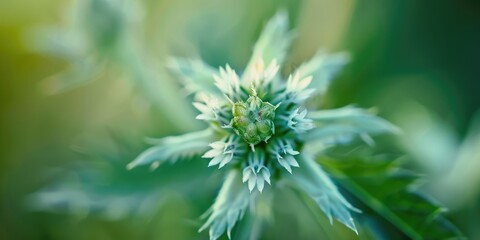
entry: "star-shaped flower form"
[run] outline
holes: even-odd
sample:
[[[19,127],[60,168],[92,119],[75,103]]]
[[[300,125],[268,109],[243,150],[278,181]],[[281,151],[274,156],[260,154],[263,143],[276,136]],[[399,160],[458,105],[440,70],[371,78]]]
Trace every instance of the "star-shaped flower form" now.
[[[286,78],[278,73],[292,38],[288,28],[288,19],[286,13],[280,12],[269,21],[254,48],[252,57],[242,74],[238,75],[229,65],[217,70],[200,61],[191,61],[176,59],[171,61],[171,67],[184,82],[186,86],[196,97],[195,107],[202,113],[196,118],[210,123],[208,129],[180,136],[161,139],[158,144],[140,155],[128,167],[150,164],[156,167],[162,162],[169,160],[173,161],[188,155],[203,154],[203,158],[211,159],[208,166],[216,166],[229,173],[224,183],[215,203],[207,213],[209,217],[201,230],[210,227],[210,239],[217,239],[227,230],[228,237],[236,222],[241,218],[251,202],[271,185],[283,179],[307,193],[319,206],[332,222],[334,217],[352,230],[357,231],[350,211],[358,211],[341,195],[336,186],[319,164],[315,163],[315,157],[330,146],[348,142],[357,137],[371,143],[371,135],[398,132],[397,128],[386,121],[373,115],[369,111],[350,106],[332,110],[307,110],[305,103],[313,96],[323,94],[332,79],[349,58],[346,53],[326,54],[320,52]]]

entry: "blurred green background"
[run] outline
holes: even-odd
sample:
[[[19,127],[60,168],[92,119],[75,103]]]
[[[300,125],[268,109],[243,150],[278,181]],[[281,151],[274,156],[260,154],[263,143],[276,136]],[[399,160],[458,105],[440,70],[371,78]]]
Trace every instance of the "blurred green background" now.
[[[425,183],[423,188],[451,210],[448,214],[466,235],[474,239],[480,239],[478,220],[480,216],[480,112],[480,59],[480,2],[472,0],[448,1],[390,1],[264,0],[227,1],[215,0],[139,1],[135,19],[140,27],[134,27],[139,51],[148,55],[147,60],[158,87],[150,90],[159,95],[154,105],[139,88],[134,87],[127,74],[122,74],[122,64],[105,69],[97,80],[66,92],[52,95],[44,91],[45,79],[67,68],[70,62],[34,51],[30,44],[36,40],[32,31],[40,27],[65,25],[72,17],[72,1],[46,0],[2,0],[0,8],[0,239],[207,239],[207,235],[195,233],[201,222],[198,218],[209,206],[217,191],[219,178],[200,161],[165,167],[153,173],[146,170],[126,172],[123,167],[146,147],[143,136],[157,137],[198,129],[201,124],[194,120],[195,112],[182,93],[180,83],[170,76],[164,67],[169,55],[202,58],[213,66],[228,64],[241,70],[249,58],[253,44],[265,22],[278,10],[286,10],[297,35],[290,52],[287,69],[293,69],[320,49],[331,51],[347,50],[352,54],[352,61],[335,81],[322,106],[329,108],[355,103],[362,107],[376,107],[381,115],[404,129],[405,133],[394,142],[393,151],[405,153],[409,167],[423,174]],[[264,239],[316,239],[320,236],[330,239],[370,239],[368,234],[354,236],[337,223],[331,228],[328,223],[319,229],[308,210],[301,206],[276,212],[279,220],[265,231]],[[63,179],[77,183],[73,189],[82,189],[93,194],[84,197],[80,192],[65,193],[66,197],[90,199],[73,207],[58,204],[58,211],[48,211],[31,203],[32,194],[48,186],[61,186]],[[277,205],[295,205],[294,195],[286,192]],[[90,190],[89,181],[97,186]],[[327,222],[321,215],[319,221]],[[188,178],[197,179],[193,184]]]

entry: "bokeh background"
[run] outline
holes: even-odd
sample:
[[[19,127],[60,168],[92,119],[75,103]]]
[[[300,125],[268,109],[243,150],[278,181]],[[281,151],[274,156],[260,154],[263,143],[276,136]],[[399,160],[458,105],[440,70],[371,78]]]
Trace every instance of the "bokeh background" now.
[[[123,31],[126,39],[119,47],[131,46],[136,55],[127,55],[127,63],[107,50],[97,73],[84,77],[95,80],[52,95],[52,81],[77,75],[57,75],[75,64],[78,58],[60,57],[40,51],[44,37],[57,36],[44,29],[49,26],[71,29],[70,23],[75,19],[89,26],[101,25],[102,18],[79,16],[74,1],[44,0],[2,0],[0,4],[0,239],[207,239],[206,233],[195,233],[201,223],[199,217],[215,197],[221,177],[205,167],[205,162],[196,159],[173,166],[166,165],[154,172],[143,169],[127,172],[124,166],[146,147],[144,136],[159,137],[169,134],[176,134],[201,127],[201,123],[193,120],[195,113],[177,80],[170,75],[165,67],[171,55],[203,59],[214,66],[228,64],[241,70],[248,60],[254,43],[265,22],[279,10],[286,10],[297,35],[290,52],[286,69],[292,69],[321,49],[331,52],[345,50],[351,53],[352,61],[334,82],[331,90],[321,103],[324,108],[338,107],[354,103],[362,107],[376,107],[381,115],[404,129],[404,134],[392,141],[387,150],[403,154],[408,167],[423,174],[423,190],[450,209],[448,215],[466,235],[474,239],[480,239],[480,173],[480,59],[480,2],[473,0],[446,1],[387,1],[267,0],[263,1],[183,0],[142,0],[127,8],[128,20],[120,17],[115,21],[127,21],[131,29]],[[306,206],[301,205],[292,193],[286,191],[277,202],[276,223],[266,229],[262,239],[321,239],[371,239],[369,234],[353,235],[338,223],[331,227],[324,216],[312,214]],[[59,45],[49,52],[63,51]],[[79,58],[89,58],[92,50]],[[81,41],[74,37],[66,42]],[[81,70],[73,73],[80,75],[85,71]],[[138,66],[132,70],[124,66]]]

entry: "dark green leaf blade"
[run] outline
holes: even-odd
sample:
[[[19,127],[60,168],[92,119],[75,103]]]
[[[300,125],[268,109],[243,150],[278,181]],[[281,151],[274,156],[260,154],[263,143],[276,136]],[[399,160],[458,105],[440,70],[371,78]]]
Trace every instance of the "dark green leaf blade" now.
[[[411,186],[417,178],[417,176],[400,168],[398,161],[374,159],[366,159],[359,157],[355,158],[347,158],[341,161],[325,158],[321,160],[321,164],[335,179],[340,185],[355,197],[381,216],[391,223],[400,231],[412,239],[459,239],[463,237],[461,233],[452,223],[447,220],[443,214],[445,209],[436,204],[418,191],[412,190]]]

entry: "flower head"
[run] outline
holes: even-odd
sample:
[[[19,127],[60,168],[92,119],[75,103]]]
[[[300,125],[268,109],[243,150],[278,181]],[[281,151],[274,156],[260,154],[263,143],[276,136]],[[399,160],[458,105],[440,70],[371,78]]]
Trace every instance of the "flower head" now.
[[[333,182],[313,159],[325,148],[317,146],[327,146],[338,143],[331,139],[359,137],[363,139],[371,134],[396,131],[396,127],[364,110],[350,107],[334,110],[307,110],[304,103],[312,96],[323,93],[324,89],[337,71],[347,60],[344,53],[329,55],[319,53],[286,78],[278,73],[284,60],[286,49],[292,39],[288,29],[286,13],[278,13],[267,25],[255,46],[252,58],[240,77],[229,65],[216,71],[204,64],[192,66],[184,75],[185,65],[180,69],[173,69],[187,81],[187,88],[192,90],[200,100],[193,105],[202,113],[196,118],[209,123],[209,134],[197,134],[195,141],[183,139],[181,156],[191,148],[193,153],[203,153],[203,158],[211,159],[208,166],[215,166],[242,175],[241,179],[252,195],[245,195],[245,190],[238,186],[238,181],[230,177],[219,196],[227,194],[233,201],[242,203],[240,207],[227,203],[223,197],[218,198],[207,222],[204,227],[211,226],[210,239],[216,239],[227,229],[229,233],[235,223],[243,214],[247,201],[242,198],[256,196],[255,189],[261,194],[268,185],[274,185],[279,178],[284,178],[311,196],[330,219],[334,217],[356,232],[349,210],[356,210],[340,193]],[[209,145],[205,144],[203,150],[198,148],[198,142],[212,141]],[[238,192],[231,192],[226,184],[235,185]],[[149,164],[149,161],[136,161],[137,165]],[[204,79],[210,74],[210,82]],[[150,160],[155,157],[143,158]]]
[[[267,142],[268,139],[274,134],[275,128],[273,120],[275,116],[275,106],[267,102],[263,102],[260,98],[254,95],[249,97],[245,102],[241,101],[234,103],[232,108],[233,116],[233,127],[237,135],[241,136],[248,144],[255,145],[263,141]]]

